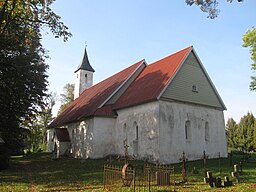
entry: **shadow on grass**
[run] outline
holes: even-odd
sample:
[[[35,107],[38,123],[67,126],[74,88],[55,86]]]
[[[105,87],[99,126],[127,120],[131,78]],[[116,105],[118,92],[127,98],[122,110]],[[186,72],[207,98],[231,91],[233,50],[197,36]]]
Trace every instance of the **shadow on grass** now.
[[[34,185],[38,189],[43,190],[43,189],[51,191],[74,191],[101,187],[103,176],[102,172],[103,168],[104,160],[87,160],[83,163],[77,159],[65,158],[57,160],[52,160],[50,154],[46,153],[39,154],[33,154],[26,157],[12,158],[11,163],[11,168],[7,170],[0,172],[0,177],[1,185],[11,185],[15,183],[15,185],[25,185],[29,186]]]
[[[34,187],[39,191],[102,191],[103,187],[103,167],[106,162],[104,159],[94,160],[86,160],[82,163],[80,159],[64,158],[57,160],[52,160],[50,153],[39,153],[24,157],[13,157],[11,160],[11,168],[6,170],[0,171],[0,191],[25,191]],[[205,191],[210,190],[209,186],[203,183],[204,171],[202,160],[189,162],[187,164],[187,168],[188,182],[177,187],[179,191]],[[235,184],[232,188],[218,189],[218,191],[239,191],[241,187],[247,187],[252,191],[256,190],[256,174],[255,163],[245,163],[243,167],[243,172],[241,179],[242,184]],[[223,179],[225,175],[230,176],[233,167],[229,165],[229,159],[221,159],[219,168],[219,161],[215,159],[212,160],[207,160],[207,170],[213,171],[214,177],[219,176]],[[181,181],[181,164],[175,164],[175,169],[176,181]],[[242,158],[239,156],[235,156],[233,162],[238,163]],[[192,171],[194,168],[198,170],[198,174],[193,174]],[[136,163],[141,163],[137,167],[141,167],[143,162],[133,162]]]

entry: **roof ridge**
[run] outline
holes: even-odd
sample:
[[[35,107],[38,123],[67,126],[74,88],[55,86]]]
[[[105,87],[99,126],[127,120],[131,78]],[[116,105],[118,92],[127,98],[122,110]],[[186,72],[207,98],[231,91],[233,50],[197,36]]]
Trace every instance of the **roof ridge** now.
[[[151,65],[157,63],[163,60],[175,55],[187,49],[189,49],[193,48],[192,44],[191,46],[189,46],[180,50],[175,52],[170,55],[164,57],[151,63],[152,64],[148,64]]]
[[[117,88],[102,104],[97,108],[100,108],[102,107],[119,91],[129,80],[137,71],[144,63],[146,66],[144,67],[147,67],[147,64],[145,60],[146,59],[144,59],[140,61],[134,64],[134,65],[140,63],[136,68],[123,83],[118,87]],[[137,76],[136,78],[133,80],[136,80]],[[127,89],[129,86],[126,88]]]
[[[131,65],[120,71],[119,71],[112,75],[108,77],[93,85],[85,90],[84,91],[88,90],[94,87],[99,84],[104,82],[117,75],[131,67],[141,62],[145,61],[145,59],[143,59]],[[82,91],[81,95],[83,93]]]

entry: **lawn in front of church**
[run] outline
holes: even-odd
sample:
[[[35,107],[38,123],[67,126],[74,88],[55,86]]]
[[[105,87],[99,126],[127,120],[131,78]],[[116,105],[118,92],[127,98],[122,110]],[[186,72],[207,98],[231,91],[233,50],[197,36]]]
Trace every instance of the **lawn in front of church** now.
[[[26,156],[11,157],[11,166],[9,169],[0,171],[0,191],[30,191],[34,192],[39,191],[103,191],[103,167],[106,162],[106,159],[94,160],[83,160],[68,158],[64,158],[57,160],[52,160],[50,153],[39,153]],[[251,159],[251,162],[245,163],[243,165],[243,172],[240,183],[236,183],[234,179],[231,178],[230,174],[232,170],[229,159],[213,160],[207,160],[207,169],[213,171],[213,176],[219,176],[223,179],[225,175],[229,175],[233,182],[233,186],[225,188],[211,188],[203,182],[204,172],[203,162],[202,160],[190,162],[187,163],[187,169],[188,181],[187,183],[176,186],[176,191],[250,191],[256,191],[256,155],[254,154]],[[181,164],[176,164],[175,167],[176,180],[177,182],[181,180],[180,167]],[[237,154],[234,157],[233,163],[238,163],[242,157],[241,155]],[[144,164],[140,161],[132,161],[131,164]],[[192,173],[192,169],[196,169],[199,173]],[[129,191],[129,190],[122,188],[117,191]],[[117,164],[121,165],[124,163],[122,162]]]

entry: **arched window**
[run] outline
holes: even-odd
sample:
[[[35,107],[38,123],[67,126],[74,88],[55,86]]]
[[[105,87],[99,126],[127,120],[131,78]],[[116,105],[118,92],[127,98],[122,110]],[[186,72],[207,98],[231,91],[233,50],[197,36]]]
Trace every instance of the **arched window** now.
[[[191,141],[191,123],[188,119],[185,123],[185,137],[186,141]]]
[[[209,142],[210,138],[209,129],[209,123],[207,122],[205,122],[205,141],[208,142]]]
[[[135,140],[138,140],[139,138],[138,134],[139,135],[138,125],[136,121],[133,123],[133,126],[135,130]]]

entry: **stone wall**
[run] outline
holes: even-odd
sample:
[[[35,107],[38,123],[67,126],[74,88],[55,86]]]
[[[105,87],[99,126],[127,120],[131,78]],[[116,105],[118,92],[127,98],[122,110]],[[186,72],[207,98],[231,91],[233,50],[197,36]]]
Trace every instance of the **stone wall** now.
[[[227,157],[227,149],[224,118],[223,111],[212,108],[197,105],[173,102],[161,101],[160,102],[160,161],[167,163],[178,162],[182,155],[183,150],[189,160],[201,159],[203,155],[204,149],[206,153],[210,158],[217,158],[220,151],[221,157]]]
[[[159,158],[159,147],[158,138],[159,134],[158,130],[159,120],[159,103],[156,101],[123,109],[117,111],[118,114],[115,131],[115,142],[117,143],[116,148],[116,152],[119,154],[124,155],[124,145],[128,144],[128,154],[133,156],[133,155],[140,159],[145,159],[153,161],[157,161]]]

